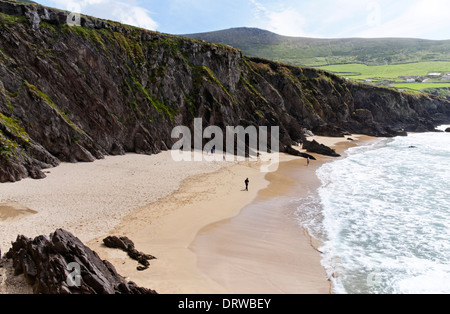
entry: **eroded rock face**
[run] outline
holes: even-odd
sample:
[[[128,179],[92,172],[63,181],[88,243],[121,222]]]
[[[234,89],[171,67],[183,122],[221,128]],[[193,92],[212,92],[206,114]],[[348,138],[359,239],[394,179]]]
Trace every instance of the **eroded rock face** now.
[[[42,169],[56,166],[61,162],[90,162],[108,155],[119,155],[128,152],[155,154],[171,148],[177,139],[171,139],[174,126],[186,126],[193,131],[194,118],[202,118],[204,127],[214,125],[223,128],[227,126],[280,126],[280,150],[287,153],[292,144],[305,142],[304,129],[311,130],[318,135],[340,136],[349,132],[377,136],[395,136],[410,131],[434,130],[434,126],[450,122],[450,102],[439,98],[404,94],[392,90],[356,84],[321,70],[291,66],[258,58],[246,58],[240,51],[229,47],[175,36],[161,34],[84,16],[80,18],[80,26],[68,26],[67,21],[69,13],[36,5],[12,3],[0,0],[0,182],[20,180],[25,177],[43,178]]]
[[[41,236],[31,239],[22,235],[18,236],[11,249],[6,253],[5,258],[13,260],[13,265],[16,275],[23,274],[33,288],[33,292],[37,294],[155,294],[155,291],[137,286],[135,283],[127,281],[117,273],[113,265],[107,261],[101,260],[97,254],[86,246],[77,238],[65,230],[59,229],[48,237]]]

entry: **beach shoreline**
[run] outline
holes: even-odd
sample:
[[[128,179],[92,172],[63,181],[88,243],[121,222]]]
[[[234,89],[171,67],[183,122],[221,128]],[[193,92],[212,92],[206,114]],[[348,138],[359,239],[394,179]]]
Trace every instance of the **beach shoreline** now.
[[[278,225],[268,226],[273,230],[282,228],[289,231],[268,240],[261,246],[250,245],[266,252],[275,248],[274,244],[281,240],[298,239],[301,248],[285,250],[283,256],[278,260],[290,260],[294,263],[279,263],[248,249],[249,246],[234,245],[234,250],[247,250],[246,259],[241,258],[239,268],[245,267],[254,273],[255,265],[274,265],[270,270],[264,269],[244,282],[238,280],[244,278],[242,274],[232,275],[226,272],[231,268],[230,263],[218,263],[218,259],[236,261],[236,254],[226,254],[218,257],[216,248],[231,246],[232,239],[242,240],[243,234],[229,233],[216,245],[206,234],[212,230],[223,230],[223,225],[246,214],[245,209],[262,200],[270,200],[291,193],[294,179],[279,175],[280,170],[266,174],[259,171],[260,165],[254,162],[247,162],[222,169],[205,177],[201,175],[187,180],[177,192],[158,202],[149,205],[133,213],[123,221],[120,226],[111,231],[109,235],[130,236],[140,250],[158,257],[151,264],[150,268],[144,272],[137,272],[135,262],[126,260],[116,251],[103,247],[100,238],[89,243],[104,258],[112,261],[120,273],[142,286],[150,287],[163,294],[200,294],[279,293],[289,294],[304,293],[331,293],[331,282],[327,279],[325,270],[321,264],[321,257],[317,247],[321,245],[296,223],[294,214],[281,209],[275,218],[269,211],[265,211],[265,218],[255,219],[254,213],[247,214],[256,230],[261,229],[261,221],[277,221]],[[318,159],[306,167],[306,159],[281,154],[280,169],[292,162],[301,172],[308,171],[304,185],[300,190],[306,194],[320,186],[320,182],[314,172],[325,162],[336,159],[313,154]],[[336,149],[339,154],[350,148],[366,141],[371,137],[355,136],[356,141],[350,141],[346,138],[315,137],[318,141]],[[271,270],[276,278],[271,280],[271,285],[262,285],[260,280],[267,281],[260,275]],[[170,214],[164,217],[151,217],[161,206]],[[245,177],[250,177],[250,192],[244,192],[244,182]],[[253,229],[247,224],[236,227],[241,231]],[[237,283],[230,282],[229,277],[238,279]],[[296,272],[291,270],[308,266]],[[246,235],[251,240],[256,235]],[[291,281],[297,274],[299,279]],[[290,172],[290,167],[286,167],[285,171]],[[297,198],[299,189],[295,189]],[[213,196],[213,200],[204,196]],[[302,282],[306,274],[308,279]]]
[[[326,279],[325,272],[320,263],[320,253],[312,247],[312,240],[306,231],[297,224],[295,216],[295,200],[301,197],[299,193],[308,193],[309,189],[314,189],[316,184],[313,177],[317,164],[306,167],[306,161],[302,159],[295,159],[281,163],[278,172],[266,175],[269,185],[260,191],[252,203],[242,208],[238,215],[206,226],[198,234],[195,240],[190,247],[198,257],[198,268],[226,288],[227,293],[238,294],[327,294],[330,290],[330,284]],[[298,185],[294,176],[301,173],[304,184]]]
[[[238,216],[205,226],[190,247],[198,255],[198,267],[209,276],[226,288],[229,293],[246,294],[250,293],[265,294],[327,294],[332,292],[332,286],[321,263],[320,242],[309,234],[307,230],[299,225],[296,218],[298,202],[317,190],[322,185],[315,172],[325,163],[337,159],[313,154],[316,159],[307,166],[305,159],[295,159],[282,162],[277,172],[268,174],[266,178],[269,182],[268,186],[260,191],[254,201],[248,206],[244,207]],[[317,141],[333,148],[341,155],[351,147],[369,142],[373,138],[355,135],[353,141],[343,138],[314,137]]]
[[[266,174],[260,171],[262,161],[248,161],[237,163],[224,163],[220,162],[200,164],[196,163],[183,164],[171,162],[168,151],[154,156],[129,155],[120,157],[109,157],[104,160],[88,164],[64,164],[48,171],[48,178],[44,180],[30,180],[6,185],[0,200],[1,204],[15,204],[20,211],[17,220],[3,219],[0,223],[8,228],[2,230],[2,252],[7,252],[7,243],[14,240],[19,233],[29,237],[49,234],[57,228],[63,228],[73,233],[99,254],[101,258],[110,261],[122,275],[142,286],[153,289],[160,293],[179,294],[210,294],[239,292],[224,284],[211,276],[201,260],[205,257],[197,240],[205,237],[205,230],[215,229],[216,225],[243,215],[245,208],[264,200],[270,200],[291,191],[293,182],[285,176],[279,176],[280,171]],[[287,264],[278,264],[264,258],[257,260],[259,264],[275,265],[273,276],[283,278],[282,285],[288,283],[289,288],[277,290],[270,288],[263,292],[284,293],[330,293],[330,283],[324,276],[325,271],[320,263],[320,254],[308,234],[296,225],[292,214],[281,211],[279,217],[284,215],[284,229],[290,229],[280,239],[288,235],[301,236],[302,247],[299,251],[309,253],[302,256],[316,271],[313,279],[307,284],[303,284],[304,290],[298,290],[298,284],[289,284],[284,273],[279,272]],[[148,270],[141,272],[136,270],[136,263],[123,252],[106,248],[102,243],[102,239],[109,235],[128,236],[135,244],[137,249],[157,257]],[[307,168],[305,159],[281,154],[280,169],[291,163],[300,163],[302,171],[308,169],[312,174],[314,168],[329,157],[320,157]],[[321,142],[339,150],[344,149],[354,144],[345,138],[316,138]],[[257,280],[246,286],[246,293],[259,293]],[[250,177],[250,190],[245,192],[244,179]],[[300,257],[290,250],[292,261]],[[63,180],[61,190],[53,190]],[[252,268],[251,259],[247,259],[246,266]],[[316,282],[320,288],[311,287],[310,282]],[[273,248],[273,243],[268,240],[264,242]],[[217,273],[226,276],[224,271]],[[12,210],[10,205],[7,212]]]

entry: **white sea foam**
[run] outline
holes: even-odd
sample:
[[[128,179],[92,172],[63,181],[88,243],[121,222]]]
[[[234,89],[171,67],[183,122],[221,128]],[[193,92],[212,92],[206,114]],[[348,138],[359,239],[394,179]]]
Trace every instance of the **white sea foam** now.
[[[323,184],[317,195],[303,201],[299,209],[300,222],[325,243],[320,249],[323,253],[323,264],[333,282],[335,293],[450,293],[450,183],[450,133],[422,133],[381,141],[369,146],[350,149],[346,158],[326,164],[319,169],[317,173]],[[319,199],[321,206],[316,206]]]

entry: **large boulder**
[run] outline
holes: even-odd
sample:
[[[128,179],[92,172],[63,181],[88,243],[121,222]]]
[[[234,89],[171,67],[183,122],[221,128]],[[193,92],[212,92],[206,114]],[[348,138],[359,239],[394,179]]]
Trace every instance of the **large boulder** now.
[[[289,154],[295,156],[302,157],[306,159],[306,158],[310,158],[311,160],[315,160],[317,159],[313,156],[309,154],[304,153],[297,150],[291,146],[289,146],[285,148],[287,154]]]
[[[318,143],[316,140],[312,140],[314,141],[305,141],[303,144],[303,148],[307,150],[307,151],[311,153],[315,153],[327,156],[336,157],[340,157],[340,155],[336,153],[336,151],[323,144]]]
[[[136,249],[134,243],[130,239],[126,237],[109,236],[102,240],[106,247],[120,249],[128,253],[129,257],[139,262],[142,265],[137,267],[137,270],[142,271],[148,269],[150,265],[149,260],[157,259],[154,256],[147,254],[141,252]]]
[[[28,282],[33,288],[33,292],[37,294],[156,294],[155,291],[137,286],[134,282],[128,282],[121,276],[117,272],[113,265],[107,261],[101,260],[98,255],[70,233],[59,228],[49,236],[39,236],[34,239],[19,235],[9,251],[5,256],[8,259],[12,259],[15,275],[23,274]]]

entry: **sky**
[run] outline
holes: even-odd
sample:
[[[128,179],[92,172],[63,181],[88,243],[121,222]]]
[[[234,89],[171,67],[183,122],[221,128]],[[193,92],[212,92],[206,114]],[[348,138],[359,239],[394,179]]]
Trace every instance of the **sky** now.
[[[278,34],[288,36],[322,38],[337,38],[360,37],[374,38],[389,37],[403,37],[442,40],[450,38],[450,0],[336,0],[280,0],[276,1],[260,0],[109,0],[34,0],[40,4],[119,22],[169,34],[187,34],[214,31],[236,27],[255,27],[271,31]]]

